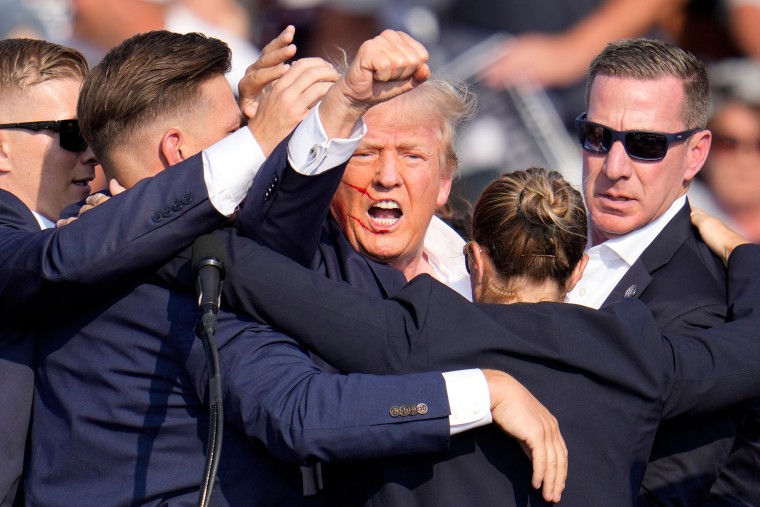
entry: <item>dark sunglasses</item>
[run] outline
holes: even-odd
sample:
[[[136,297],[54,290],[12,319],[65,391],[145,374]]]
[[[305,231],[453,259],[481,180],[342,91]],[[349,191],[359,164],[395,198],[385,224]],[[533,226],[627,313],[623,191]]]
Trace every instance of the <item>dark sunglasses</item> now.
[[[0,129],[25,129],[34,131],[47,130],[52,130],[60,134],[60,147],[68,151],[77,152],[84,151],[87,147],[87,142],[82,138],[77,119],[69,119],[65,120],[15,123],[4,124],[0,124]]]
[[[576,128],[580,145],[586,151],[597,154],[608,153],[615,141],[621,141],[628,156],[634,159],[645,161],[659,161],[665,157],[671,144],[687,140],[693,134],[704,129],[697,128],[673,134],[650,131],[617,131],[603,125],[586,120],[586,112],[576,117]]]

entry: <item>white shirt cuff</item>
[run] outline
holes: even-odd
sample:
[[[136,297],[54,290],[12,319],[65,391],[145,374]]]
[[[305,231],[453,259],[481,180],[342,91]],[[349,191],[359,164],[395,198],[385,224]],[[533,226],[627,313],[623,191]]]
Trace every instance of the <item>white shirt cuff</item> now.
[[[229,135],[202,152],[204,171],[204,176],[211,203],[222,215],[229,216],[235,211],[246,195],[256,174],[265,160],[265,156],[250,130],[245,127]]]
[[[490,407],[490,397],[487,383],[484,375],[480,369],[469,369],[441,373],[445,380],[451,413],[449,417],[451,436],[467,430],[486,425],[492,422]]]
[[[350,158],[367,130],[366,124],[363,119],[358,122],[349,139],[328,139],[318,114],[319,104],[317,104],[307,115],[295,130],[288,144],[288,160],[293,169],[303,175],[318,175],[343,163]]]

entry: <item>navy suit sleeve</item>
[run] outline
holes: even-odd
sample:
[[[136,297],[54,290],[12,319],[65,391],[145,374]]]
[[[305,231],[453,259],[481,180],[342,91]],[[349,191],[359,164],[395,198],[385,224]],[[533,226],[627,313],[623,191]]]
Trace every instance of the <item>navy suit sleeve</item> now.
[[[224,220],[210,202],[204,180],[201,158],[197,156],[177,166],[166,170],[152,178],[141,181],[133,188],[112,198],[63,228],[32,232],[19,227],[11,221],[3,220],[0,224],[0,293],[6,314],[25,319],[28,313],[39,317],[39,307],[45,307],[45,316],[54,317],[75,309],[80,302],[77,297],[90,297],[99,289],[126,279],[135,273],[155,266],[192,242],[194,238],[219,226]]]
[[[393,455],[443,451],[449,447],[449,409],[444,379],[440,373],[413,374],[400,376],[342,375],[324,373],[316,367],[295,341],[260,324],[251,323],[235,334],[220,329],[216,336],[227,335],[232,337],[219,345],[225,414],[225,423],[233,425],[250,437],[263,443],[271,453],[280,459],[295,463],[378,458]],[[196,385],[203,400],[205,392],[205,361],[202,347],[196,345],[191,355],[188,371],[196,373]],[[424,406],[424,410],[405,415],[392,415],[391,406]],[[222,315],[219,326],[237,325],[226,321]]]
[[[576,367],[625,386],[659,386],[662,378],[668,381],[668,390],[658,394],[665,399],[665,418],[720,409],[760,395],[760,340],[757,335],[760,328],[760,280],[757,275],[758,248],[752,244],[735,250],[729,270],[733,322],[683,336],[662,336],[645,305],[632,299],[611,305],[604,312],[563,304],[519,305],[492,308],[488,314],[427,278],[419,277],[390,300],[381,300],[297,266],[293,262],[252,242],[235,249],[231,277],[238,280],[225,288],[225,299],[232,305],[269,322],[308,345],[340,370],[378,373],[395,372],[408,365],[411,356],[433,362],[419,367],[449,368],[471,356],[470,366],[484,366],[475,362],[483,350],[501,349],[513,354]],[[500,324],[493,321],[491,313],[502,318]],[[435,322],[433,337],[427,326]],[[621,364],[630,365],[630,371],[623,371]],[[236,273],[236,263],[246,268]],[[435,347],[438,342],[447,343],[446,347]],[[635,373],[637,382],[630,380]]]
[[[666,401],[665,417],[729,406],[759,396],[760,374],[760,278],[760,245],[743,245],[736,248],[729,259],[728,272],[728,297],[729,307],[728,322],[697,333],[690,333],[688,337],[666,336],[665,339],[671,350],[672,360],[665,363],[672,370],[668,372],[671,388]]]
[[[288,137],[279,145],[262,166],[238,214],[236,224],[242,235],[255,239],[259,242],[295,260],[306,267],[311,263],[319,244],[322,225],[328,213],[330,202],[342,177],[346,163],[314,176],[305,176],[292,169],[287,161],[287,149]]]

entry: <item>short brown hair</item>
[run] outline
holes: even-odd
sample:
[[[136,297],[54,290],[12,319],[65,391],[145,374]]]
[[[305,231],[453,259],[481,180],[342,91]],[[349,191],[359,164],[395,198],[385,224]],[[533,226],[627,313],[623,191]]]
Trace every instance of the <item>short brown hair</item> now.
[[[503,279],[522,279],[540,283],[551,280],[564,287],[583,254],[587,240],[587,217],[580,192],[574,188],[556,171],[551,171],[541,168],[530,168],[505,174],[493,181],[483,192],[474,208],[472,224],[472,239],[486,248],[497,272]]]
[[[640,79],[657,79],[670,76],[680,79],[683,83],[685,100],[682,108],[681,115],[686,128],[704,128],[707,122],[710,110],[710,86],[705,65],[694,55],[674,45],[662,41],[639,38],[637,39],[623,39],[609,44],[590,64],[586,88],[586,102],[588,106],[593,81],[598,74],[618,77]]]
[[[180,34],[162,30],[141,34],[131,37],[109,51],[100,63],[93,68],[83,85],[78,104],[78,116],[83,135],[101,161],[107,160],[107,153],[123,139],[159,117],[191,107],[201,99],[201,85],[210,79],[227,73],[230,69],[231,59],[230,50],[224,42],[198,33]]]
[[[74,79],[83,80],[88,72],[88,65],[84,56],[77,50],[43,40],[23,39],[5,39],[0,41],[0,93],[13,93],[22,91],[29,87],[51,79]]]

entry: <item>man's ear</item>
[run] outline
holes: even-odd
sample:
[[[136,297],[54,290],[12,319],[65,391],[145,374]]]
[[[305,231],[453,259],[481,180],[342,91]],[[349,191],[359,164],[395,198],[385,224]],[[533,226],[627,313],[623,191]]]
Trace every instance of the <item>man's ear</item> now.
[[[705,129],[694,134],[687,142],[687,166],[684,175],[684,181],[688,182],[692,180],[704,165],[711,146],[712,134],[709,130]]]
[[[7,173],[12,171],[14,169],[11,167],[10,156],[10,152],[11,148],[9,143],[2,133],[2,130],[0,130],[0,173]]]
[[[437,207],[443,206],[448,200],[451,189],[453,179],[453,175],[447,176],[441,178],[438,196],[437,197]]]
[[[182,152],[184,139],[184,135],[182,131],[176,128],[171,128],[166,131],[162,137],[160,145],[160,156],[166,168],[181,162],[185,159]]]

